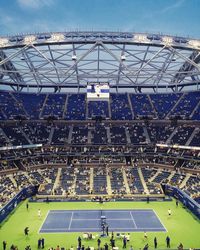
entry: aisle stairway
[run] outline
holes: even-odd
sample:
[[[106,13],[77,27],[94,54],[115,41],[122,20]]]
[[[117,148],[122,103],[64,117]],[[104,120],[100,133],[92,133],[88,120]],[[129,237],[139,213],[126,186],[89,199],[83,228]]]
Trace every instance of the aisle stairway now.
[[[192,174],[187,173],[185,177],[179,187],[179,188],[183,189],[183,187],[185,187],[187,182],[189,179],[191,175]]]
[[[122,171],[124,182],[125,187],[126,189],[126,193],[129,194],[131,193],[127,178],[126,174],[125,169],[126,168],[122,167]]]
[[[93,192],[94,186],[94,182],[93,184],[94,178],[94,168],[90,168],[90,189],[89,189],[91,194],[92,190]]]
[[[159,170],[156,170],[158,171],[154,174],[156,175],[153,175],[150,179],[149,177],[149,182],[154,182],[154,179],[163,171]]]
[[[54,190],[59,187],[60,178],[61,174],[61,168],[58,168],[57,175],[52,189],[52,193],[54,194]]]
[[[144,192],[148,195],[149,195],[149,191],[147,187],[146,183],[144,179],[143,172],[142,174],[141,168],[138,168],[138,173],[144,189]]]
[[[111,182],[110,177],[110,173],[109,168],[106,168],[106,172],[107,186],[107,191],[108,195],[111,195],[112,193]]]

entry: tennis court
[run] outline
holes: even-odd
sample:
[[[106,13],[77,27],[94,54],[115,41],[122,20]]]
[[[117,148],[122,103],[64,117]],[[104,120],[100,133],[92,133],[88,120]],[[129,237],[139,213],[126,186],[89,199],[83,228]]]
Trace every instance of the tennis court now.
[[[144,232],[142,231],[151,232],[166,232],[166,229],[156,214],[152,209],[137,209],[133,210],[49,210],[45,219],[38,233],[47,233],[80,232],[102,232],[102,219],[103,217],[109,228],[109,231],[118,232]]]

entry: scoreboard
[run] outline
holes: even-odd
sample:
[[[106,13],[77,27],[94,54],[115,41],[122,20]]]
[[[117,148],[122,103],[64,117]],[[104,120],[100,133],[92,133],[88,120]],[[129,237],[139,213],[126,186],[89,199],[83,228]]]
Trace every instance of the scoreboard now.
[[[88,101],[103,101],[109,101],[110,94],[109,85],[108,83],[87,83],[87,97]]]

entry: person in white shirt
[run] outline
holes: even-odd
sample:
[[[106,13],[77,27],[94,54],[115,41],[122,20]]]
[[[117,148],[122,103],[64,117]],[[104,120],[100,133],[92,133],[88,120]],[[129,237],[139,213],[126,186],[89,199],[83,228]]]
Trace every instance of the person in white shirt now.
[[[41,211],[42,210],[38,209],[38,217],[40,220],[41,216]]]

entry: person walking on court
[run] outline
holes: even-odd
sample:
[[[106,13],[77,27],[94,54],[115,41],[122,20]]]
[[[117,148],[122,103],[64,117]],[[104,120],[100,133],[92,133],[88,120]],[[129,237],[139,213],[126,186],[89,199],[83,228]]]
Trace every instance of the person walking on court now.
[[[106,234],[108,237],[109,233],[109,227],[110,226],[106,225]]]
[[[168,211],[168,215],[170,218],[171,214],[171,209],[169,207]]]
[[[39,237],[38,242],[38,249],[42,248],[41,247],[41,239]]]
[[[170,237],[168,236],[167,235],[166,240],[167,248],[170,248]]]
[[[29,228],[27,226],[24,230],[25,237],[26,236],[28,236],[29,230]]]
[[[105,248],[105,250],[108,250],[109,248],[108,244],[106,242],[104,246]]]
[[[146,241],[148,238],[147,234],[148,233],[144,232],[144,240]]]
[[[98,250],[100,247],[101,241],[99,237],[97,241],[98,246]]]
[[[29,205],[27,201],[26,206],[27,212],[29,208]]]
[[[157,246],[157,238],[155,236],[154,241],[154,247],[156,250]]]
[[[4,239],[3,244],[3,250],[6,250],[6,247],[7,243]]]
[[[177,198],[176,201],[176,206],[177,208],[179,204]]]
[[[183,250],[183,244],[181,242],[178,247],[178,250]]]
[[[41,240],[41,248],[44,249],[44,242],[45,242],[43,237]]]
[[[123,238],[123,248],[126,248],[127,240],[125,236]]]
[[[178,247],[178,250],[183,250],[183,244],[181,242]]]
[[[38,209],[38,218],[41,219],[41,211],[42,210]]]
[[[115,240],[113,239],[110,240],[111,246],[113,249],[115,246]]]
[[[81,237],[79,235],[78,240],[78,247],[82,248],[81,247],[81,244],[82,246],[81,241]]]

